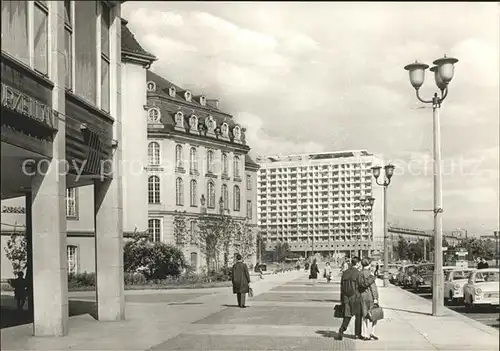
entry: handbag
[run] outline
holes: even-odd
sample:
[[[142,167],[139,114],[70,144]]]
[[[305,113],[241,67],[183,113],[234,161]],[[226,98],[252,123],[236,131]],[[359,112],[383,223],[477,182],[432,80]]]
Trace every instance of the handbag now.
[[[368,313],[368,318],[373,322],[375,322],[383,319],[384,318],[384,314],[383,310],[379,305],[378,303],[374,303],[374,304]],[[373,293],[373,290],[370,286],[370,291],[373,299],[375,300]]]
[[[250,298],[254,297],[253,289],[251,288],[249,288],[248,295]]]
[[[370,310],[368,314],[369,319],[373,322],[375,322],[384,319],[384,314],[383,310],[378,304],[374,304],[374,306]]]
[[[343,318],[344,316],[344,305],[340,304],[341,305],[335,305],[334,308],[334,317],[337,318]]]

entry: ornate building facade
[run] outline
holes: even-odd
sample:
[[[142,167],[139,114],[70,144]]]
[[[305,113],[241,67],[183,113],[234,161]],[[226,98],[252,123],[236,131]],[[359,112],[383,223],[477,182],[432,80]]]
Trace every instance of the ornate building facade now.
[[[257,171],[259,167],[248,155],[250,149],[245,138],[245,129],[236,123],[231,115],[220,110],[218,101],[182,88],[148,70],[147,80],[148,100],[146,108],[148,113],[148,194],[149,230],[154,240],[178,245],[182,248],[192,267],[199,269],[205,261],[204,254],[196,242],[197,224],[202,217],[224,215],[241,222],[246,222],[252,229],[255,235],[257,227],[256,205]],[[186,240],[177,236],[174,224],[176,216],[186,217],[187,229],[193,240]],[[255,252],[249,260],[255,262]]]

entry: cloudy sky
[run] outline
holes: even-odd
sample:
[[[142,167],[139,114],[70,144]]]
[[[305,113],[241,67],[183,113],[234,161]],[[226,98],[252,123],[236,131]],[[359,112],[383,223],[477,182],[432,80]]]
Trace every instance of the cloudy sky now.
[[[444,230],[468,229],[470,233],[490,233],[499,227],[499,60],[500,6],[496,3],[374,3],[240,2],[236,3],[200,2],[130,2],[124,4],[123,16],[144,47],[159,58],[151,69],[181,86],[220,100],[222,109],[234,115],[236,120],[247,127],[252,155],[330,151],[349,149],[366,149],[397,165],[397,172],[390,187],[389,220],[398,225],[432,229],[432,214],[412,210],[432,208],[432,110],[418,103],[403,67],[416,59],[429,64],[446,53],[459,59],[448,97],[441,110],[441,124],[443,162]],[[428,98],[435,90],[434,78],[428,74],[422,92]]]

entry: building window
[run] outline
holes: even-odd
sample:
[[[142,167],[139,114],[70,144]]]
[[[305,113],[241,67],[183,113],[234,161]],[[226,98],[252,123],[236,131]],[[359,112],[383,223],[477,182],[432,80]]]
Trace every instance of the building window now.
[[[96,105],[97,93],[97,59],[98,55],[96,42],[97,34],[97,21],[88,19],[96,19],[96,11],[97,5],[96,1],[73,1],[75,14],[79,14],[74,19],[74,54],[75,74],[74,89],[75,93]]]
[[[192,220],[191,222],[190,220],[190,233],[191,243],[195,243],[196,241],[196,221]]]
[[[154,92],[156,90],[156,86],[155,82],[151,81],[150,81],[148,82],[147,83],[147,91],[152,92]]]
[[[252,204],[251,200],[248,200],[247,203],[247,217],[248,219],[252,219]]]
[[[68,274],[77,274],[78,272],[78,247],[73,245],[68,245],[67,248],[67,258],[68,270]]]
[[[73,218],[78,216],[77,209],[77,189],[75,188],[67,188],[66,191],[66,216],[69,217],[73,217]]]
[[[207,185],[207,192],[208,200],[207,207],[210,208],[215,208],[215,186],[213,182],[211,181],[209,181]]]
[[[193,179],[193,180],[190,181],[190,206],[195,207],[197,206],[197,181]]]
[[[247,190],[251,190],[252,188],[252,182],[251,175],[247,175],[246,178],[246,184]]]
[[[228,188],[226,184],[223,184],[222,187],[222,195],[224,207],[224,209],[229,209],[229,195]]]
[[[68,89],[72,89],[73,79],[73,30],[73,20],[72,3],[68,0],[64,0],[65,14],[65,36],[64,40],[65,46],[64,50],[65,60],[65,87]]]
[[[157,108],[150,108],[148,111],[148,118],[150,122],[158,123],[159,122],[161,117],[160,110]]]
[[[181,178],[177,178],[176,181],[176,205],[179,206],[183,206],[184,202],[183,184],[183,180]]]
[[[178,144],[177,146],[176,144],[175,152],[176,168],[183,168],[183,150],[182,146]]]
[[[158,142],[150,142],[148,145],[148,161],[149,165],[154,165],[156,166],[160,164],[160,146]]]
[[[240,160],[239,156],[235,156],[234,159],[234,177],[240,177]]]
[[[1,1],[2,11],[2,50],[8,53],[15,58],[45,75],[48,75],[48,9],[46,1]],[[34,26],[31,28],[30,23]]]
[[[99,2],[101,6],[101,103],[100,108],[109,113],[110,109],[110,43],[109,36],[111,20],[111,13],[110,9],[107,5],[102,2]]]
[[[198,254],[196,252],[192,252],[190,255],[190,265],[192,269],[197,270],[198,262]]]
[[[161,220],[159,219],[149,219],[148,222],[148,227],[149,233],[153,242],[160,242],[161,240]]]
[[[148,179],[148,200],[150,204],[156,204],[160,203],[160,180],[158,176],[150,176]]]
[[[199,171],[198,170],[198,163],[197,154],[197,150],[195,147],[191,147],[190,152],[190,171],[195,172]]]
[[[229,169],[228,162],[228,157],[226,153],[222,153],[222,164],[223,168],[222,170],[222,174],[227,175],[228,173],[228,167]]]
[[[236,184],[234,187],[234,211],[240,211],[240,190],[238,186]]]
[[[207,153],[207,172],[212,173],[214,172],[213,168],[214,158],[214,153],[212,150],[208,150]]]

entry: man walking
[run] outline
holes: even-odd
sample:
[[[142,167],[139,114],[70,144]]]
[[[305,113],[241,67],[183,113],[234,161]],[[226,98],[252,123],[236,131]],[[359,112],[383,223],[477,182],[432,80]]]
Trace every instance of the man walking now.
[[[346,331],[353,316],[355,317],[355,337],[362,339],[361,338],[361,307],[360,288],[365,289],[375,282],[375,278],[372,274],[368,279],[360,279],[360,259],[357,257],[353,257],[351,261],[351,267],[342,274],[341,283],[341,302],[343,306],[344,314],[343,321],[336,339],[342,341],[344,332]]]
[[[236,257],[237,262],[233,265],[232,270],[232,278],[233,294],[236,294],[237,296],[238,307],[242,308],[246,308],[245,302],[246,298],[246,294],[249,293],[250,287],[250,277],[247,265],[242,261],[242,256],[238,253]]]

